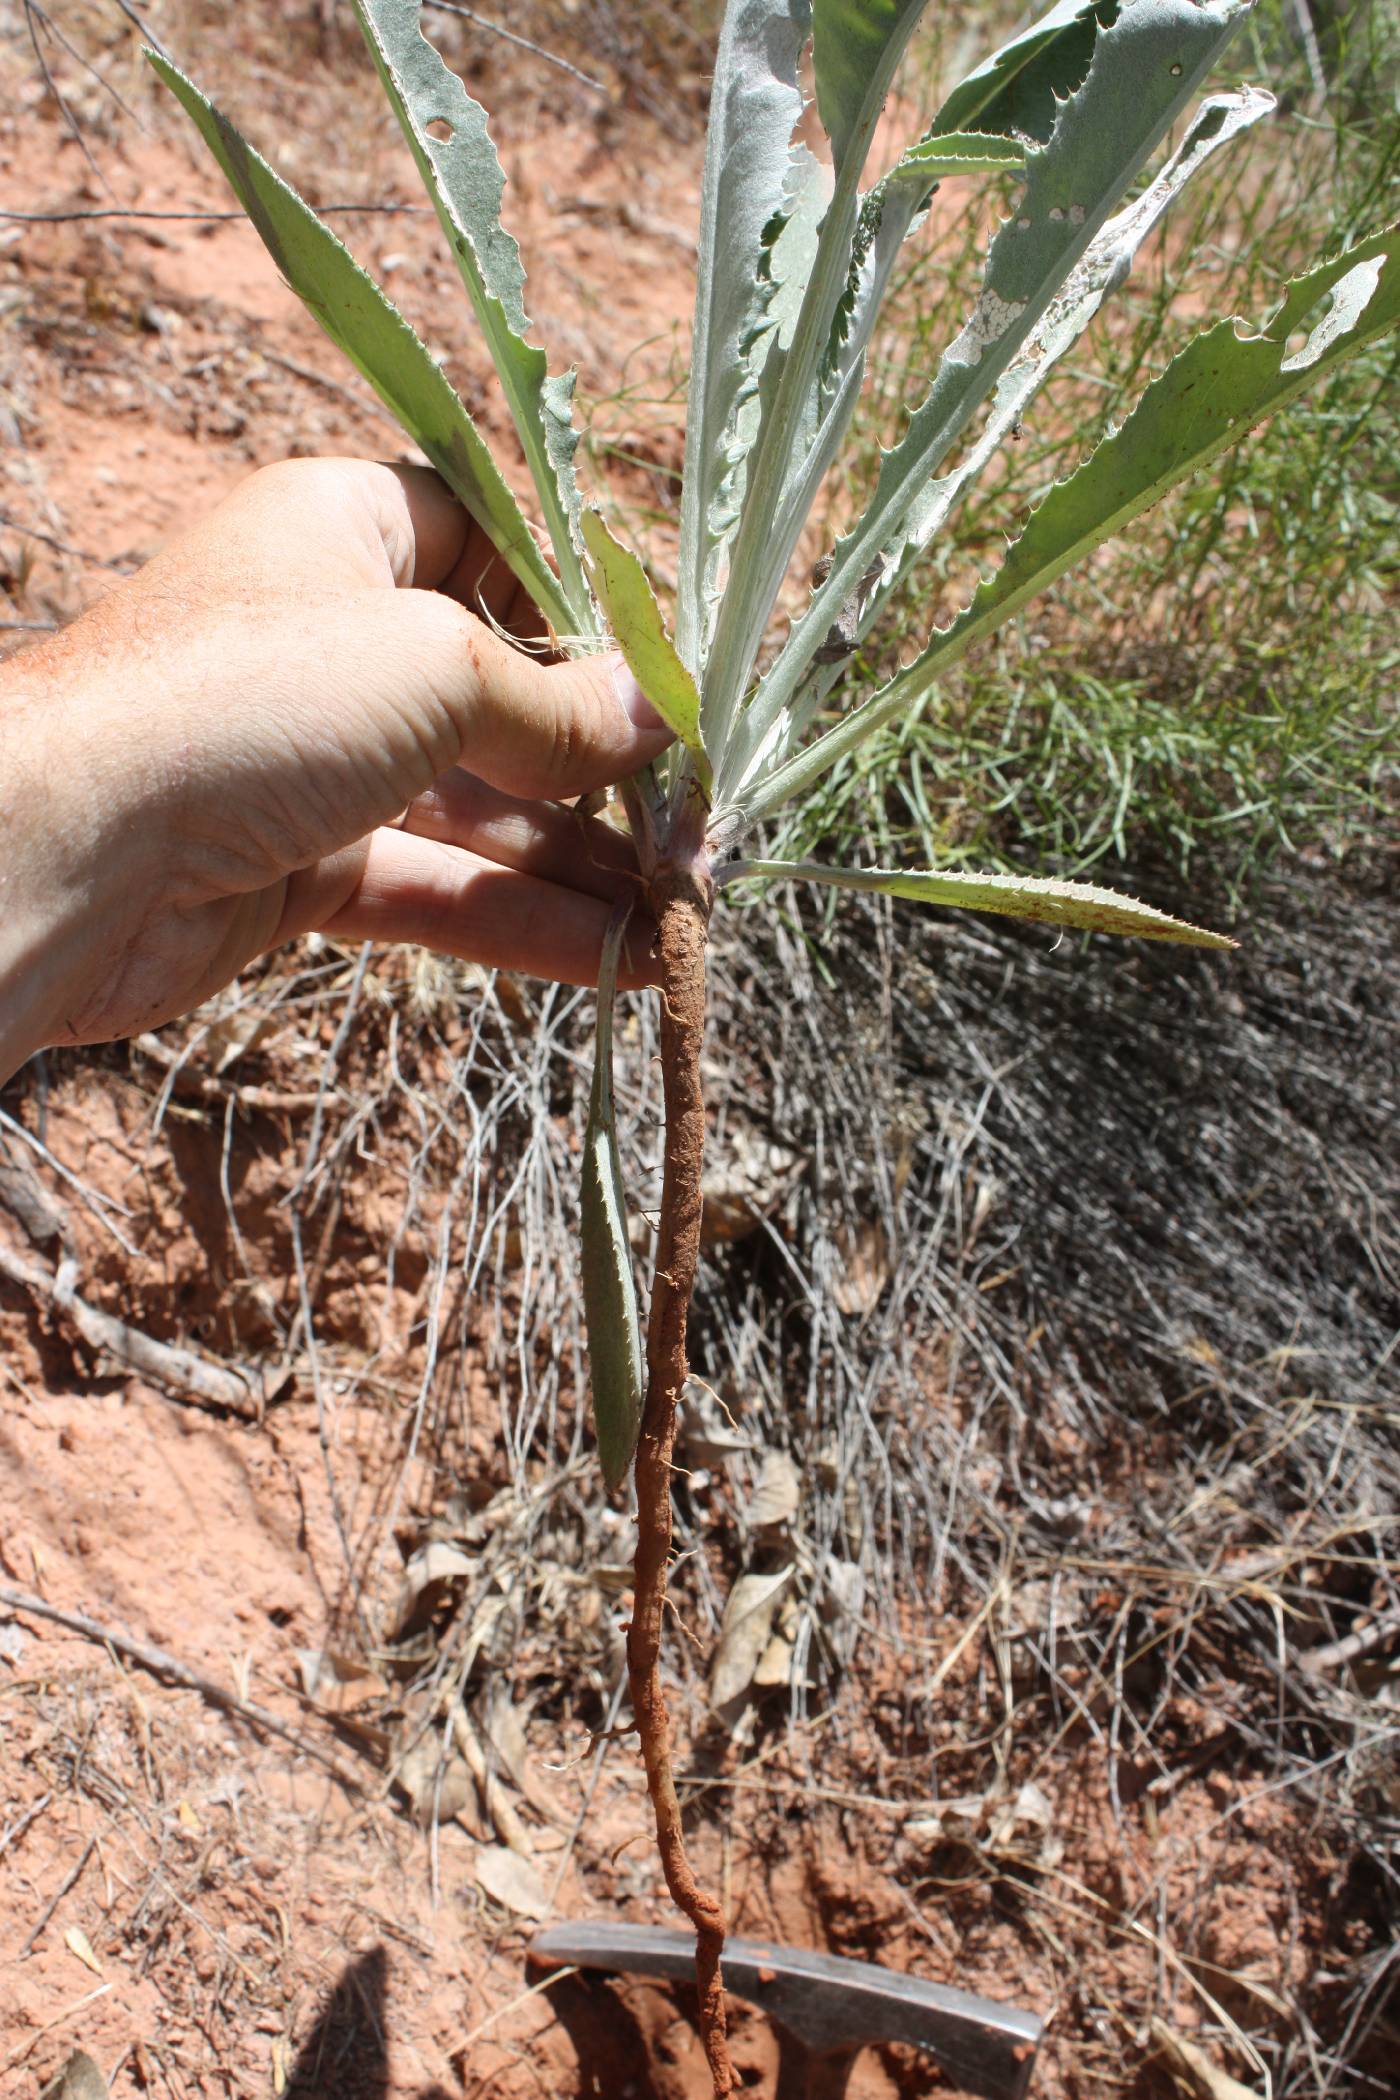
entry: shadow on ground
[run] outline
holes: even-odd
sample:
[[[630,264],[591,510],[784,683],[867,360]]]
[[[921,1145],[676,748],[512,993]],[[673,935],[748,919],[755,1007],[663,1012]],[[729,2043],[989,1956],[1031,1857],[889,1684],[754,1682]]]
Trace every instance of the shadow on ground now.
[[[383,1946],[375,1946],[346,1965],[319,2017],[300,2048],[286,2089],[285,2100],[387,2100],[390,2086],[388,1999],[388,1958]],[[444,2088],[436,2084],[424,2088],[416,2100],[452,2100]]]

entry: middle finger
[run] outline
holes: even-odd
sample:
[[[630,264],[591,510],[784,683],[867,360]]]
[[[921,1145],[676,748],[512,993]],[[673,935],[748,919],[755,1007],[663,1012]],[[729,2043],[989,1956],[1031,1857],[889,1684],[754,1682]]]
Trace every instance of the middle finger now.
[[[559,804],[524,800],[496,790],[460,767],[445,772],[409,808],[400,828],[412,834],[466,849],[501,865],[612,902],[627,894],[640,899],[640,879],[632,841],[612,826]]]

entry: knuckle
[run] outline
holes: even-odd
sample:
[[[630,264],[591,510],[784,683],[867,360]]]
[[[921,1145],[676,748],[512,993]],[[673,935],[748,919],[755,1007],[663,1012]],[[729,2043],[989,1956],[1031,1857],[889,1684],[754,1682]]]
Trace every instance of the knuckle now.
[[[270,494],[284,494],[291,491],[307,491],[316,486],[324,479],[323,469],[327,463],[318,459],[305,458],[280,460],[267,463],[256,469],[249,478],[250,485],[260,491]]]
[[[574,707],[567,703],[559,704],[557,698],[550,728],[549,765],[551,776],[561,783],[568,782],[576,768],[580,753],[580,725]]]
[[[453,600],[433,591],[412,589],[396,592],[382,609],[382,616],[400,621],[406,649],[421,666],[424,694],[441,720],[442,732],[457,744],[472,730],[482,704],[490,700],[482,649],[482,629],[473,616]]]
[[[282,459],[258,467],[248,478],[248,487],[261,497],[280,506],[317,507],[345,500],[347,480],[360,468],[360,463],[332,456]]]
[[[591,667],[580,665],[561,665],[545,673],[545,690],[552,707],[552,740],[554,769],[558,777],[567,779],[571,787],[594,785],[600,759],[609,741],[603,699]]]

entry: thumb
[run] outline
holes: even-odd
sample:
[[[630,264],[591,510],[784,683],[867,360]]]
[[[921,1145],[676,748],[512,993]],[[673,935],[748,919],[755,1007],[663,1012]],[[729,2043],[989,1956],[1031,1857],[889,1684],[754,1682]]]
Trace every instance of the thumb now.
[[[526,799],[564,799],[621,780],[655,758],[673,741],[673,733],[655,713],[620,656],[610,654],[549,666],[522,652],[454,602],[437,594],[412,591],[395,594],[398,606],[417,599],[411,667],[429,696],[445,707],[462,738],[458,762],[502,792]]]

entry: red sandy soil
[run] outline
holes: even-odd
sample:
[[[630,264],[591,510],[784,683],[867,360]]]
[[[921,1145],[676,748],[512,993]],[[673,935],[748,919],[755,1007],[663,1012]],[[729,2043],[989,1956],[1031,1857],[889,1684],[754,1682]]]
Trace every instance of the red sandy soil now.
[[[358,1780],[349,1790],[312,1758],[96,1643],[24,1613],[0,1626],[0,2097],[30,2100],[77,2045],[110,2077],[113,2093],[428,2100],[428,2095],[702,2096],[707,2086],[683,1994],[573,1980],[532,1992],[524,1926],[476,1880],[486,1832],[451,1819],[430,1838],[300,1694],[297,1651],[322,1649],[345,1626],[344,1567],[308,1381],[254,1424],[201,1414],[76,1347],[62,1321],[0,1281],[0,1563],[5,1581],[164,1649],[340,1758]],[[902,1772],[901,1685],[876,1628],[832,1725],[722,1759],[696,1840],[702,1867],[726,1886],[736,1928],[873,1959],[1023,2003],[1053,2018],[1036,2092],[1051,2097],[1144,2091],[1142,2006],[1176,1999],[1183,2026],[1200,2008],[1149,1928],[1114,1922],[1153,1879],[1201,1920],[1195,1981],[1246,2028],[1268,2023],[1300,1974],[1327,1957],[1332,1872],[1287,1811],[1200,1762],[1159,1809],[1120,1773],[1120,1806],[1110,1802],[1102,1755],[1066,1748],[1055,1762],[1050,1831],[1017,1839],[1034,1903],[952,1840],[919,1836]],[[403,450],[357,378],[326,346],[243,223],[0,223],[0,573],[15,620],[63,618],[261,462],[294,452]],[[492,45],[483,61],[542,337],[581,366],[594,446],[628,500],[658,509],[680,450],[673,401],[683,366],[699,136],[616,97],[567,96]],[[259,1296],[284,1313],[292,1303],[283,1201],[296,1175],[306,1111],[259,1110],[237,1172],[251,1267],[233,1297],[219,1184],[224,1109],[180,1098],[153,1135],[160,1070],[111,1056],[58,1060],[46,1098],[26,1081],[4,1103],[87,1188],[125,1208],[99,1216],[46,1165],[38,1179],[65,1203],[82,1292],[157,1337],[233,1354],[258,1332]],[[8,15],[0,55],[0,205],[34,212],[122,206],[222,211],[229,201],[178,117],[148,86],[114,12],[88,7],[79,24],[134,108],[130,119],[56,54],[102,180],[72,140]],[[160,26],[288,173],[321,198],[412,198],[411,171],[355,52],[251,7],[231,30],[200,9]],[[559,1915],[606,1911],[670,1923],[644,1829],[644,1797],[625,1745],[614,1746],[578,1835],[590,1768],[582,1725],[548,1715],[529,1724],[529,1749],[561,1812],[561,1827],[528,1822]],[[420,216],[351,222],[353,243],[427,334],[487,427],[504,426],[433,221]],[[407,1334],[423,1266],[387,1309],[378,1288],[392,1190],[368,1158],[321,1279],[320,1328],[328,1349],[370,1347],[377,1322]],[[337,1478],[374,1499],[400,1459],[364,1388],[333,1420]],[[996,1720],[1001,1692],[975,1640],[947,1676],[969,1726]],[[258,1075],[273,1093],[304,1090],[329,1024],[315,1021],[309,1046],[289,1028]],[[927,2062],[864,2060],[850,2087],[857,2100],[936,2089]],[[772,2091],[775,2045],[759,2019],[738,2011],[736,2055],[747,2088]],[[393,1335],[380,1367],[411,1390],[421,1358]],[[1210,1737],[1210,1715],[1180,1711],[1167,1720],[1187,1745]],[[923,1621],[917,1638],[952,1653],[964,1622]],[[284,29],[306,91],[293,94],[272,62]],[[626,1599],[604,1593],[587,1608],[620,1621]]]

